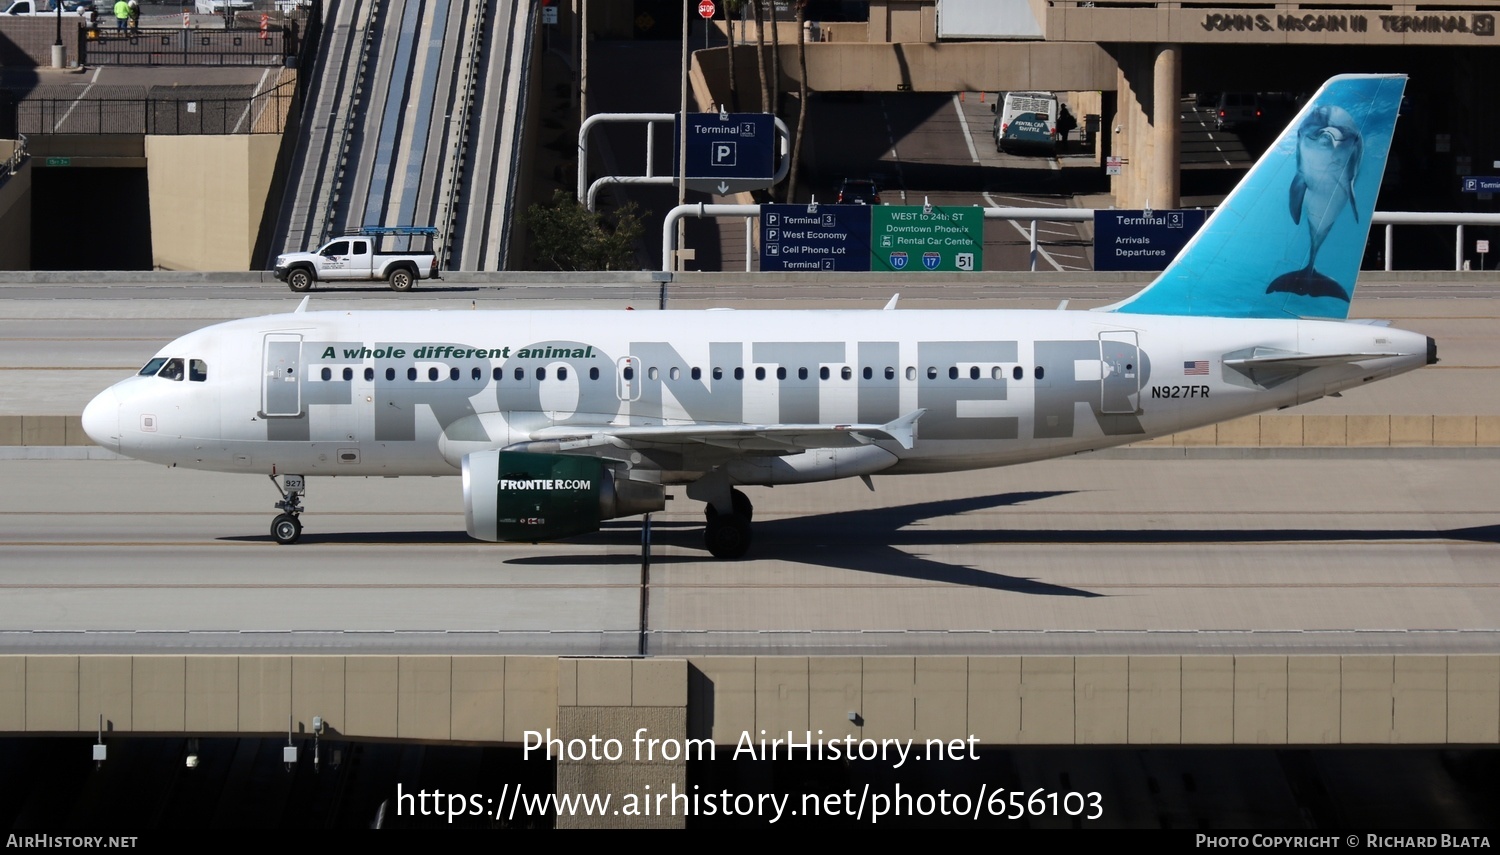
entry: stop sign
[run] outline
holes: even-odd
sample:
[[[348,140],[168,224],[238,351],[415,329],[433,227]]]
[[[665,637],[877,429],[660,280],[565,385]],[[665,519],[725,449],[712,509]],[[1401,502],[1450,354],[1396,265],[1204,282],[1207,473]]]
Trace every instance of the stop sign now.
[[[702,0],[698,5],[698,12],[703,19],[710,19],[714,16],[716,9],[713,0]]]

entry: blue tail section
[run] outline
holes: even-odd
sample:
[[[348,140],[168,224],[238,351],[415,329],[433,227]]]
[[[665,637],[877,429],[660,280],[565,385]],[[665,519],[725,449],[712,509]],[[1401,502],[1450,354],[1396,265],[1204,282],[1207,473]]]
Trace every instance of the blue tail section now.
[[[1151,285],[1133,297],[1103,310],[1126,313],[1249,318],[1347,318],[1406,79],[1403,75],[1341,75],[1324,84],[1176,258]]]

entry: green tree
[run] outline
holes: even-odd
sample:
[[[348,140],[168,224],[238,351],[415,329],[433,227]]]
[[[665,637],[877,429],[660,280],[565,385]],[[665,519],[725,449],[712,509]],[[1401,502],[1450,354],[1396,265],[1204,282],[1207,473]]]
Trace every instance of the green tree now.
[[[589,211],[568,192],[556,190],[550,205],[533,204],[523,216],[523,223],[532,231],[534,255],[542,265],[564,271],[611,270],[637,270],[635,245],[643,231],[641,217],[634,202],[623,206],[610,215]]]

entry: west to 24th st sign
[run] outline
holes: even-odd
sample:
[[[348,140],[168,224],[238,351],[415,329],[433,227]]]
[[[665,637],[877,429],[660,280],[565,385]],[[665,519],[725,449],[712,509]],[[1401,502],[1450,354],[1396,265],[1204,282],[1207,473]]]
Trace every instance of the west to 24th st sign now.
[[[686,186],[693,190],[723,195],[771,186],[776,173],[775,146],[778,137],[773,115],[767,114],[740,114],[694,113],[688,115],[686,138]],[[680,131],[674,134],[674,174],[680,169],[677,149],[681,135]]]
[[[976,207],[880,206],[871,206],[871,271],[951,271],[970,272],[983,269],[984,210]]]

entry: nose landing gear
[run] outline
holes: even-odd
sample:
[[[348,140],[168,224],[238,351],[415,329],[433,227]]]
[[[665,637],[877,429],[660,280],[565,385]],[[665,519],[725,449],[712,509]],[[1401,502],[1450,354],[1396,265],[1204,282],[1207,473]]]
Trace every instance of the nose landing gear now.
[[[298,516],[303,510],[300,497],[305,493],[305,484],[304,477],[300,475],[285,475],[278,485],[275,474],[269,477],[282,495],[282,500],[273,505],[283,512],[274,518],[270,529],[272,537],[280,544],[289,545],[298,541],[303,530]]]

